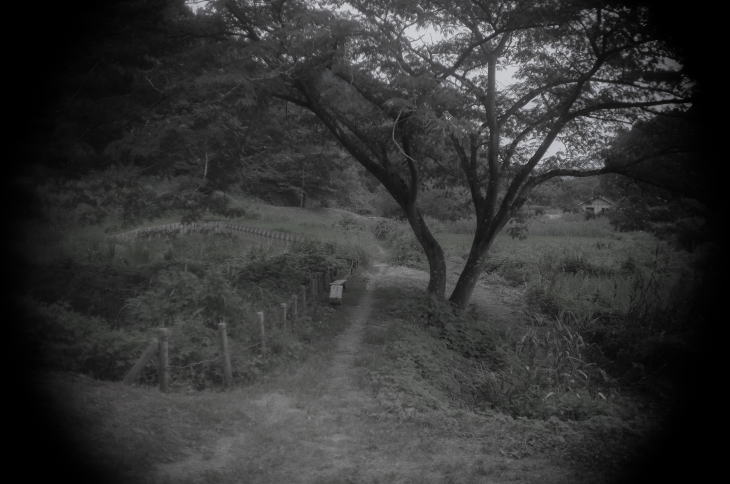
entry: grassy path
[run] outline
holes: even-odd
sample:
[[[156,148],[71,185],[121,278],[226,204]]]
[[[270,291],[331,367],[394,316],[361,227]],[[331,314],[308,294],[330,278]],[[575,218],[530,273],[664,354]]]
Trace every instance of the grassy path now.
[[[220,439],[213,447],[212,452],[194,453],[182,460],[159,466],[157,479],[161,482],[340,482],[342,476],[355,472],[358,466],[364,464],[359,457],[363,455],[363,443],[367,441],[363,419],[375,402],[364,393],[357,383],[361,376],[354,363],[361,346],[362,334],[373,304],[370,291],[365,291],[357,304],[347,312],[351,325],[336,340],[334,353],[328,362],[319,360],[304,366],[292,375],[285,376],[244,404],[251,417],[251,425],[244,428],[236,435]]]
[[[366,368],[360,365],[372,347],[362,341],[367,325],[387,325],[387,321],[373,319],[373,307],[381,303],[374,296],[373,286],[392,284],[394,277],[405,275],[385,265],[376,265],[364,284],[351,290],[349,305],[344,315],[351,323],[337,339],[330,354],[311,359],[292,373],[283,375],[257,388],[230,392],[225,399],[236,399],[238,410],[246,415],[228,435],[217,438],[189,452],[184,458],[157,465],[150,482],[173,483],[311,483],[534,482],[566,482],[566,471],[541,458],[513,459],[501,454],[493,444],[506,431],[502,421],[495,421],[491,429],[487,421],[480,421],[481,428],[453,433],[439,425],[429,425],[427,419],[412,419],[399,417],[385,411],[365,383]]]
[[[369,272],[349,283],[342,306],[335,313],[341,332],[296,367],[285,368],[255,384],[226,391],[161,394],[154,389],[97,381],[73,375],[53,376],[44,391],[68,405],[68,427],[87,448],[88,461],[104,467],[123,483],[348,483],[554,483],[597,482],[577,475],[568,465],[534,446],[534,440],[552,432],[545,422],[537,431],[534,423],[512,419],[502,414],[476,414],[461,408],[424,409],[391,404],[398,396],[373,387],[372,372],[384,360],[385,350],[389,343],[404,344],[388,336],[399,323],[388,311],[400,302],[397,287],[422,288],[425,272],[377,264]],[[493,313],[494,318],[508,317],[515,308],[507,307]],[[397,372],[400,363],[389,360]]]

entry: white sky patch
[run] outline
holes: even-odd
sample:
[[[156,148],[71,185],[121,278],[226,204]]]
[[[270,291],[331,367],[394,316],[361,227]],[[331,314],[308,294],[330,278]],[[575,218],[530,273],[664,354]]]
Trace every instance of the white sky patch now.
[[[184,4],[194,12],[192,13],[197,13],[198,10],[204,8],[208,6],[209,2],[208,0],[186,0]]]

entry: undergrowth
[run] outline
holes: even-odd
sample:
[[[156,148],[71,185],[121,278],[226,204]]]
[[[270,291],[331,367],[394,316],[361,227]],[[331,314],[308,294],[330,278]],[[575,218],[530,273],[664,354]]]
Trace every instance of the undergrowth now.
[[[375,292],[380,304],[374,319],[389,322],[367,328],[365,343],[372,346],[370,360],[366,362],[371,387],[380,403],[391,413],[403,419],[420,419],[433,425],[448,425],[452,416],[466,413],[488,419],[508,422],[530,436],[530,441],[504,445],[503,450],[518,459],[535,453],[556,452],[556,458],[565,459],[584,471],[590,469],[605,478],[620,472],[636,455],[636,451],[658,426],[658,416],[646,410],[644,401],[625,389],[621,379],[616,377],[595,358],[598,345],[587,337],[586,330],[594,323],[568,313],[555,317],[532,313],[523,324],[515,324],[513,328],[499,330],[489,323],[488,317],[474,308],[464,312],[456,312],[448,305],[418,294],[415,290],[390,288]]]
[[[612,401],[621,398],[612,378],[602,368],[590,361],[588,345],[573,323],[557,319],[534,316],[524,333],[501,332],[484,323],[484,316],[475,311],[458,314],[448,305],[429,298],[408,295],[413,302],[391,309],[388,316],[396,319],[394,333],[384,345],[388,357],[393,363],[386,376],[376,373],[375,380],[381,385],[392,379],[389,383],[406,401],[405,406],[460,407],[481,410],[497,410],[516,417],[547,418],[554,416],[570,420],[581,420],[597,415],[615,415],[618,407]]]
[[[254,247],[243,251],[229,236],[209,234],[204,242],[199,235],[188,239],[169,237],[131,242],[121,258],[119,251],[98,250],[93,257],[79,256],[95,248],[94,239],[80,238],[70,252],[62,248],[54,259],[33,264],[29,279],[29,292],[25,302],[29,323],[26,329],[29,339],[42,347],[44,365],[50,369],[80,372],[99,379],[120,380],[131,367],[160,327],[170,328],[170,366],[173,387],[201,389],[220,386],[222,379],[218,323],[227,323],[234,378],[238,382],[253,381],[273,365],[303,356],[308,345],[326,333],[329,307],[315,305],[294,325],[282,319],[281,303],[301,294],[301,285],[308,285],[314,273],[329,271],[333,274],[348,274],[354,265],[367,264],[366,253],[354,247],[314,242],[296,243],[284,254]],[[257,314],[260,310],[266,314],[267,352],[262,352],[259,320]],[[141,375],[141,382],[155,384],[157,378],[154,362],[150,362]],[[311,306],[311,290],[307,288],[307,295]]]

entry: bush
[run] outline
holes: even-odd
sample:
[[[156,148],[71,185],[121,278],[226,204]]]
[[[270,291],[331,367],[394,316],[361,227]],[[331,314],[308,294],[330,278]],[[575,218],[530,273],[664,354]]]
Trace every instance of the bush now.
[[[345,231],[358,231],[367,230],[363,223],[350,214],[344,214],[340,219],[335,225],[337,227]]]
[[[70,308],[69,304],[58,302],[48,304],[37,301],[27,301],[29,319],[27,329],[30,340],[37,343],[44,365],[56,369],[85,373],[96,378],[120,380],[139,355],[137,349],[145,343],[145,334],[135,331],[123,331],[112,328],[105,319],[84,315]]]
[[[403,405],[432,408],[449,405],[479,409],[494,408],[513,416],[546,419],[554,415],[566,420],[584,420],[595,416],[615,413],[614,382],[601,368],[590,360],[591,344],[581,335],[581,329],[588,323],[564,314],[557,319],[533,315],[526,330],[502,332],[485,323],[482,315],[476,312],[458,312],[447,303],[421,296],[401,297],[397,307],[390,308],[389,315],[399,330],[384,342],[386,353],[394,361],[389,373],[376,372],[375,384],[398,394],[398,401]]]
[[[586,355],[590,361],[601,366],[605,371],[624,385],[648,388],[658,385],[668,385],[669,377],[692,352],[688,337],[693,289],[698,281],[687,273],[678,277],[665,270],[657,255],[656,261],[641,264],[630,254],[619,262],[617,269],[594,265],[581,256],[543,257],[539,263],[540,277],[530,282],[525,297],[529,308],[534,312],[561,319],[572,315],[579,320],[591,322],[580,326],[581,333],[589,345]]]
[[[389,262],[396,265],[400,265],[423,269],[426,265],[426,258],[422,248],[418,243],[414,236],[406,235],[400,235],[389,239],[390,257]]]
[[[373,233],[376,239],[380,241],[384,241],[388,239],[392,233],[398,230],[400,225],[399,223],[391,219],[380,219],[373,227]]]
[[[488,261],[485,267],[485,272],[493,272],[499,275],[509,284],[513,286],[519,286],[525,284],[528,280],[528,270],[526,264],[522,261],[510,259],[496,260],[493,259]]]
[[[132,366],[159,327],[171,327],[170,354],[171,373],[175,383],[197,389],[219,385],[222,380],[218,344],[218,322],[227,321],[235,374],[239,381],[253,379],[269,365],[281,358],[290,358],[302,352],[302,340],[314,339],[322,327],[318,321],[304,322],[297,327],[297,339],[290,335],[276,335],[277,344],[272,344],[269,356],[261,358],[252,354],[252,348],[259,344],[259,328],[255,312],[264,309],[271,315],[279,315],[279,303],[299,293],[299,284],[308,284],[311,273],[329,270],[347,274],[353,266],[368,264],[365,252],[360,247],[310,242],[292,244],[291,252],[274,256],[255,250],[240,255],[240,246],[227,235],[213,235],[191,234],[183,238],[158,238],[132,241],[127,248],[118,248],[118,259],[82,264],[72,259],[65,259],[34,268],[32,272],[33,299],[33,316],[28,326],[32,339],[44,348],[48,366],[62,370],[83,372],[96,378],[120,380]],[[150,364],[141,374],[141,381],[156,384],[155,365]],[[76,255],[84,253],[79,246]],[[132,255],[140,253],[137,261]]]
[[[564,257],[560,264],[562,272],[574,274],[582,273],[594,276],[611,276],[614,272],[611,268],[599,266],[590,262],[582,255],[570,255],[565,257]]]
[[[421,268],[426,267],[426,259],[422,248],[415,238],[415,236],[408,225],[389,219],[378,221],[372,229],[376,239],[385,242],[389,250],[389,261],[393,264]]]
[[[535,284],[529,286],[525,294],[525,298],[528,308],[535,312],[549,316],[554,317],[558,316],[563,309],[563,304],[554,292],[543,286]]]

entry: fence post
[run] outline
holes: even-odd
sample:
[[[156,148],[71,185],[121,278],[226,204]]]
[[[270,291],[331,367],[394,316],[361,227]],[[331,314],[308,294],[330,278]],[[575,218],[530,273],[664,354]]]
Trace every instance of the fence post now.
[[[324,283],[324,272],[317,272],[317,294],[319,294],[319,298],[321,299],[325,296]]]
[[[158,339],[155,336],[150,342],[139,359],[124,377],[123,383],[130,384],[136,380],[143,369],[152,357],[159,346]]]
[[[158,338],[159,342],[158,361],[158,374],[160,391],[165,392],[169,391],[169,369],[168,356],[169,334],[169,329],[165,328],[159,328],[159,334]]]
[[[298,318],[298,298],[296,294],[293,294],[291,297],[292,302],[291,303],[292,310],[291,311],[292,316],[291,318],[292,322],[297,320]]]
[[[265,317],[263,311],[259,311],[257,314],[259,322],[261,338],[261,353],[264,354],[266,353],[266,344],[265,321]]]
[[[224,384],[226,388],[230,387],[232,383],[232,371],[228,341],[227,334],[227,326],[225,322],[220,322],[219,327],[222,362],[222,367],[224,380]]]
[[[301,307],[301,311],[302,315],[306,315],[306,286],[304,285],[300,285],[300,293]]]
[[[286,327],[287,325],[287,303],[283,302],[284,303],[280,303],[281,311],[281,325],[282,329]]]

